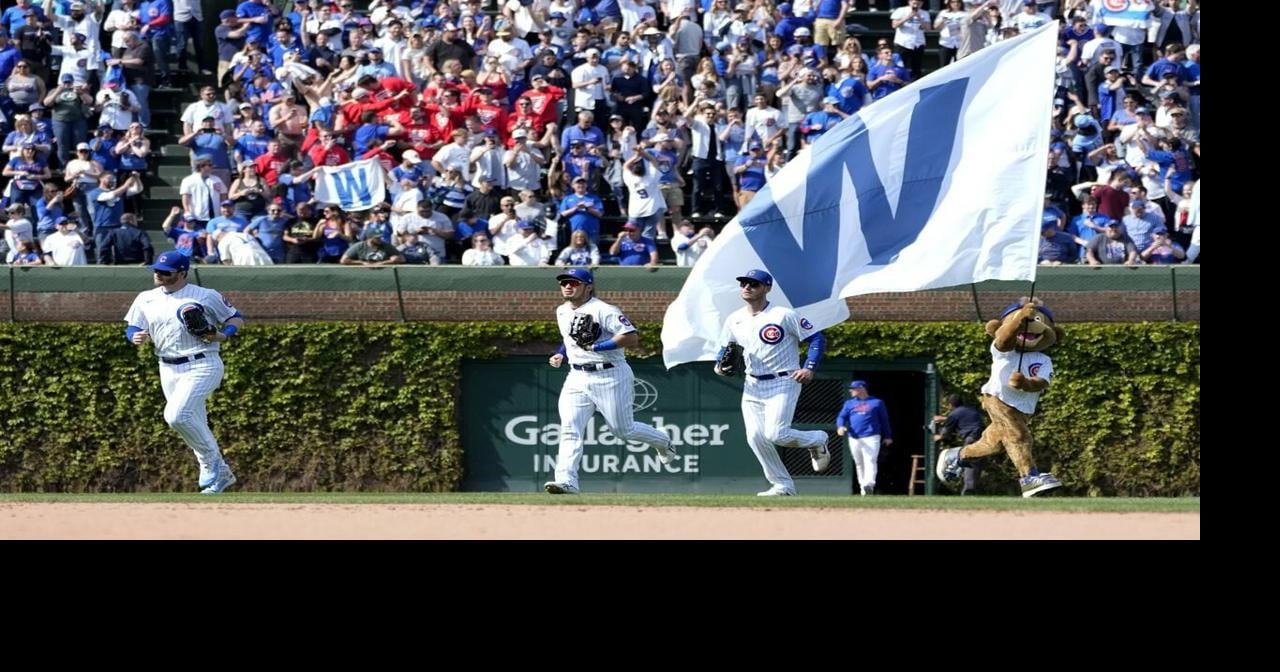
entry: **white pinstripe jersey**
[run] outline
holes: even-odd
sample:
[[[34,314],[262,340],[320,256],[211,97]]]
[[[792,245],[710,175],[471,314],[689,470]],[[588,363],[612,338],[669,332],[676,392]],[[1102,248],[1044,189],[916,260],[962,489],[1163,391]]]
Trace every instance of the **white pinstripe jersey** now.
[[[625,363],[625,354],[623,349],[619,348],[603,352],[593,352],[579,347],[569,336],[569,329],[575,313],[585,313],[591,315],[602,330],[595,342],[613,339],[615,335],[635,332],[636,329],[620,309],[593,296],[590,300],[575,309],[567,302],[560,305],[556,311],[557,321],[570,364],[579,364],[609,362],[616,364]]]
[[[1027,392],[1015,389],[1008,385],[1008,381],[1013,372],[1019,369],[1018,363],[1021,358],[1021,371],[1027,378],[1038,377],[1051,382],[1053,369],[1050,357],[1046,353],[1036,352],[1028,352],[1021,354],[1015,350],[1000,352],[993,343],[990,347],[992,358],[991,378],[981,388],[982,393],[995,396],[1005,403],[1029,415],[1034,413],[1039,397],[1043,392]]]
[[[722,348],[734,341],[743,347],[747,374],[760,375],[796,370],[799,366],[798,350],[800,342],[818,332],[813,325],[790,308],[770,303],[759,314],[751,315],[749,306],[742,307],[729,316],[722,330],[719,344]]]
[[[200,353],[218,352],[221,346],[218,342],[206,343],[189,333],[179,315],[179,310],[185,305],[194,303],[202,306],[213,325],[220,325],[238,312],[219,292],[189,283],[172,294],[159,287],[140,293],[135,299],[124,319],[128,325],[148,331],[157,356],[164,358],[184,357]]]

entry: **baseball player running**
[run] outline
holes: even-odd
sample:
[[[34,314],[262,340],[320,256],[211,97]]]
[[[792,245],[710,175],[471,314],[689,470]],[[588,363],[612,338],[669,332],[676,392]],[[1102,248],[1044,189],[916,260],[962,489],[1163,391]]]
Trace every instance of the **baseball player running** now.
[[[882,400],[868,395],[866,381],[854,380],[849,385],[851,399],[845,402],[836,419],[837,433],[841,436],[846,436],[856,466],[861,496],[873,495],[876,484],[878,456],[882,445],[886,447],[892,444],[891,429],[886,407]]]
[[[554,480],[546,483],[543,488],[550,494],[576,494],[580,492],[577,472],[583,453],[583,437],[588,421],[596,410],[600,410],[612,434],[625,441],[635,440],[654,447],[662,463],[669,464],[677,454],[666,434],[649,425],[635,421],[632,414],[634,390],[633,373],[625,359],[623,348],[637,346],[639,339],[638,332],[621,310],[595,297],[593,275],[584,268],[571,268],[556,276],[566,303],[557,308],[556,316],[563,343],[548,363],[557,368],[568,360],[570,369],[559,398],[560,427],[561,436]]]
[[[731,314],[724,325],[720,338],[720,361],[733,343],[742,348],[746,379],[743,390],[742,409],[748,442],[762,466],[771,488],[757,494],[761,496],[792,496],[796,494],[794,481],[779,456],[774,445],[809,449],[813,470],[823,472],[829,464],[828,435],[825,431],[799,431],[791,428],[790,424],[803,384],[810,381],[824,351],[825,339],[820,331],[790,308],[771,304],[766,299],[774,284],[771,275],[763,270],[752,270],[739,277],[741,297],[747,305]],[[797,349],[801,342],[810,344],[804,365],[797,368]],[[718,362],[714,370],[720,375],[735,375]]]
[[[220,384],[225,369],[219,355],[220,343],[229,340],[244,324],[241,314],[216,291],[191,284],[187,281],[189,258],[175,250],[162,253],[152,268],[155,288],[138,294],[126,315],[126,339],[138,346],[151,342],[159,359],[160,380],[167,401],[163,418],[195,453],[200,470],[198,484],[203,494],[219,494],[236,482],[236,478],[224,460],[207,422],[206,399]]]

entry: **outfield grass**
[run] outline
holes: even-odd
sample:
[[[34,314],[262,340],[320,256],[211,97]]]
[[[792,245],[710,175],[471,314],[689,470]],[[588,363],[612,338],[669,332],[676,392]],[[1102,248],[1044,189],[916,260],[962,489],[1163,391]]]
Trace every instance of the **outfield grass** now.
[[[654,507],[659,506],[775,508],[819,508],[953,510],[1183,513],[1200,513],[1200,498],[1097,498],[1045,497],[1030,499],[1015,497],[969,497],[881,496],[869,497],[823,496],[779,497],[762,498],[750,495],[620,494],[587,494],[576,496],[552,496],[540,493],[259,493],[230,492],[214,497],[191,494],[162,493],[86,494],[0,494],[0,503],[68,503],[219,504],[434,505],[522,505]]]

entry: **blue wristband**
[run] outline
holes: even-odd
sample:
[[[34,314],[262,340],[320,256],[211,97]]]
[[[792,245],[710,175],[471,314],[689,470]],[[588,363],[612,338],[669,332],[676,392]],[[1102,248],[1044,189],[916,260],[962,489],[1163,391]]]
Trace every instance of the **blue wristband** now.
[[[562,356],[567,356],[567,350],[565,345],[561,344],[557,349],[554,354]]]
[[[611,340],[608,340],[594,344],[592,347],[592,352],[602,352],[616,349],[618,346],[617,342]]]
[[[222,332],[228,339],[234,336],[238,331],[238,327],[233,324],[226,324],[222,330]]]

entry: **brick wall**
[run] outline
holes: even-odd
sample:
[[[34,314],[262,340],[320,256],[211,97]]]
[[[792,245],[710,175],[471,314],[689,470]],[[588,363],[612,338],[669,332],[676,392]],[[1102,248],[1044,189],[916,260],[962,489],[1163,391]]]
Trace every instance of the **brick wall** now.
[[[273,292],[231,291],[225,293],[251,321],[359,320],[364,321],[391,321],[399,319],[402,309],[394,294],[385,292]],[[561,299],[555,291],[404,292],[404,318],[417,321],[549,320]],[[16,321],[93,321],[120,322],[137,293],[136,292],[72,292],[16,293],[0,292],[0,315],[8,318],[11,310]],[[1168,291],[1060,291],[1040,294],[1061,321],[1166,321],[1174,318]],[[866,295],[848,300],[853,321],[975,321],[974,293],[967,291],[936,291],[911,293]],[[604,291],[600,297],[621,306],[634,320],[660,321],[676,293],[661,291]],[[983,320],[995,317],[1018,293],[985,292],[977,296]],[[1199,290],[1178,292],[1178,319],[1199,322]]]

